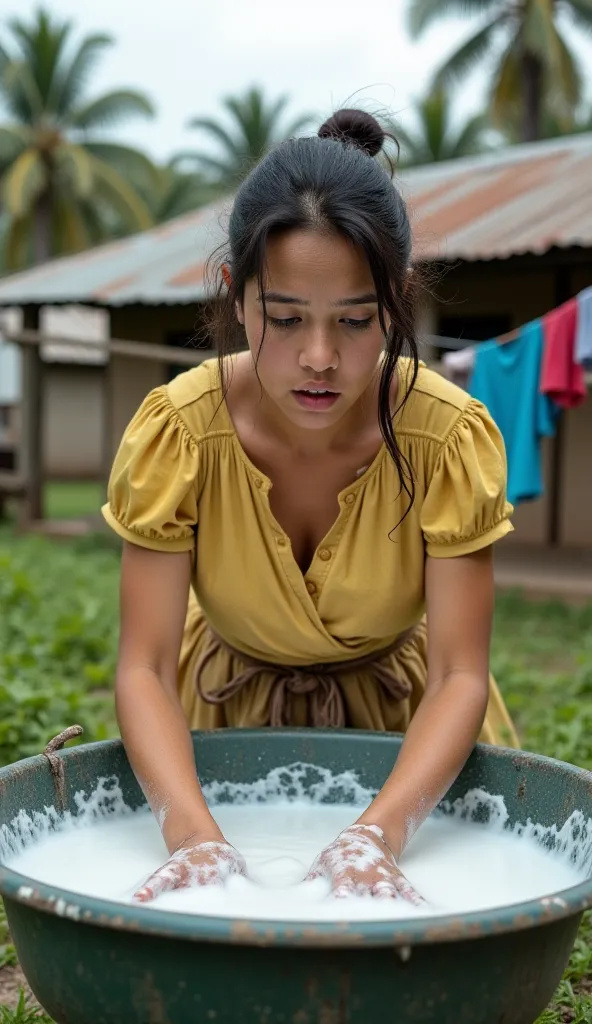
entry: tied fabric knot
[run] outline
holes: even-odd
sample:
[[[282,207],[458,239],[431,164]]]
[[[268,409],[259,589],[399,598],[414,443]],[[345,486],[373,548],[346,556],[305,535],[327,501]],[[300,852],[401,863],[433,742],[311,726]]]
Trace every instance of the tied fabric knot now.
[[[400,635],[387,647],[368,655],[344,661],[295,666],[284,665],[253,658],[234,648],[208,627],[209,639],[198,661],[195,672],[195,684],[198,695],[208,704],[219,705],[231,699],[262,672],[270,672],[274,675],[269,700],[270,726],[275,727],[289,726],[291,722],[292,696],[310,695],[311,726],[325,728],[343,728],[346,724],[345,704],[338,677],[354,673],[361,669],[369,669],[379,685],[397,702],[410,697],[412,686],[407,680],[399,678],[395,666],[384,663],[389,655],[399,651],[416,633],[420,625],[411,628]],[[203,673],[211,660],[221,648],[241,661],[246,667],[225,684],[209,692],[204,690]]]

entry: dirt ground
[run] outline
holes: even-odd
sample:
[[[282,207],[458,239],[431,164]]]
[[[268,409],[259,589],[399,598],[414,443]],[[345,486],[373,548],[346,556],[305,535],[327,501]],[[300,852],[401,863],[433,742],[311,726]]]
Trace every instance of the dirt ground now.
[[[0,1006],[7,1006],[12,1009],[16,1008],[19,998],[19,990],[23,988],[31,1006],[39,1006],[32,993],[20,968],[6,966],[0,969]]]

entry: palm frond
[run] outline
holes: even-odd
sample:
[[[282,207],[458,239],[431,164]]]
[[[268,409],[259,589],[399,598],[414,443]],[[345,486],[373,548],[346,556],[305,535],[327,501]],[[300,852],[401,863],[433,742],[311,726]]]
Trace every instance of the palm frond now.
[[[584,31],[592,32],[592,0],[567,0],[567,4],[573,20],[578,28]]]
[[[572,119],[575,111],[582,100],[584,92],[584,79],[576,56],[570,49],[560,31],[556,31],[557,56],[556,68],[549,69],[545,79],[545,93],[553,107],[557,105],[560,118],[564,121]]]
[[[159,170],[148,156],[136,148],[117,143],[85,141],[83,146],[87,152],[111,166],[135,186],[148,189],[157,187],[159,179]]]
[[[13,59],[5,48],[0,41],[0,92],[2,88],[2,77],[4,73],[5,69],[12,60]]]
[[[446,88],[455,84],[477,66],[488,53],[494,42],[496,33],[505,27],[506,21],[506,15],[498,13],[483,26],[480,30],[457,49],[445,62],[434,77],[433,84],[434,88]]]
[[[72,23],[67,21],[60,22],[41,7],[31,21],[27,23],[15,18],[9,24],[21,51],[22,61],[28,68],[39,92],[44,109],[48,109],[48,101],[72,28]]]
[[[32,209],[37,199],[47,184],[47,175],[42,161],[38,152],[35,148],[29,148],[19,155],[4,174],[0,182],[0,189],[3,203],[11,215],[16,218],[22,217]]]
[[[89,196],[93,190],[94,178],[92,160],[91,156],[83,146],[65,142],[55,148],[53,155],[54,175],[57,185],[70,196],[72,202]]]
[[[538,58],[543,68],[547,67],[551,70],[556,69],[559,59],[558,33],[554,15],[554,10],[548,3],[532,2],[525,6],[518,36],[522,50]]]
[[[19,218],[9,216],[3,235],[2,256],[2,265],[9,272],[23,269],[32,262],[32,246],[31,242],[33,234],[32,216],[29,214]]]
[[[44,106],[42,97],[30,67],[26,63],[13,61],[6,66],[2,79],[4,104],[9,112],[21,123],[31,125],[39,121],[43,115]]]
[[[216,181],[232,184],[237,184],[238,178],[249,170],[251,165],[247,163],[246,158],[242,157],[243,163],[241,164],[239,159],[232,162],[216,158],[204,153],[194,154],[197,167],[205,172],[211,174]]]
[[[27,127],[16,125],[0,125],[0,171],[6,168],[6,165],[15,159],[27,148],[32,145],[32,133]]]
[[[72,112],[69,121],[71,127],[86,131],[92,129],[115,124],[132,116],[138,116],[153,117],[155,113],[154,107],[148,97],[138,91],[121,89],[107,93]]]
[[[461,128],[450,147],[448,158],[454,159],[484,152],[492,147],[485,139],[486,133],[492,129],[488,116],[484,114],[479,114],[470,118]]]
[[[147,205],[134,188],[130,186],[120,174],[107,163],[89,154],[95,183],[94,187],[99,195],[115,210],[127,227],[133,230],[144,230],[152,226],[153,221]]]
[[[204,131],[215,139],[222,147],[226,152],[226,154],[234,159],[239,155],[241,151],[238,141],[232,137],[228,130],[216,121],[209,118],[194,118],[189,123],[189,127],[198,129]]]
[[[518,117],[521,107],[522,85],[522,79],[520,55],[520,49],[516,44],[514,36],[507,46],[499,61],[491,91],[491,98],[492,120],[496,127],[503,131]]]
[[[81,204],[73,201],[71,196],[58,191],[54,198],[53,209],[53,230],[54,248],[56,252],[64,253],[81,251],[89,246],[92,240],[82,210]]]
[[[91,73],[105,48],[113,43],[112,37],[107,34],[98,33],[86,37],[81,44],[72,60],[66,65],[60,67],[58,73],[55,77],[48,105],[58,118],[67,118],[71,110],[76,108],[80,101],[81,96]]]
[[[499,5],[499,0],[408,0],[406,16],[408,28],[412,39],[416,39],[434,23],[445,17],[459,15],[463,16],[480,15]]]
[[[418,105],[418,113],[421,123],[422,133],[425,139],[426,147],[431,159],[437,161],[447,158],[447,140],[450,124],[450,106],[448,96],[445,90],[440,87],[432,90]]]

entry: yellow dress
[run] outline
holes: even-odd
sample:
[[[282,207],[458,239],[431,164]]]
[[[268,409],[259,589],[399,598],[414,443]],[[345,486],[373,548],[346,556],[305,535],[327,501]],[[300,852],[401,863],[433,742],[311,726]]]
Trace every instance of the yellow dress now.
[[[266,726],[270,721],[270,697],[277,675],[263,669],[224,703],[209,704],[196,692],[196,666],[211,640],[208,626],[234,650],[218,645],[201,671],[202,692],[212,693],[246,669],[239,653],[265,662],[295,666],[343,662],[384,650],[411,627],[419,625],[411,639],[387,659],[409,695],[396,700],[368,669],[349,672],[339,681],[347,726],[383,731],[405,731],[424,691],[427,677],[424,576],[425,555],[442,558],[464,555],[492,544],[510,531],[511,506],[505,498],[506,462],[502,437],[485,408],[460,389],[422,365],[409,401],[393,420],[399,447],[413,468],[417,494],[411,511],[394,531],[406,507],[394,465],[384,444],[367,470],[338,495],[338,517],[319,546],[305,575],[292,555],[290,540],[273,515],[269,503],[270,480],[250,461],[240,443],[223,398],[216,359],[185,372],[147,396],[127,428],[113,464],[104,517],[121,538],[157,551],[193,553],[192,589],[180,659],[178,682],[181,700],[190,728]],[[518,739],[495,681],[491,679],[489,705],[480,740],[517,747]],[[292,702],[294,725],[310,724],[309,696],[300,693]],[[410,364],[402,359],[398,369],[402,389]]]

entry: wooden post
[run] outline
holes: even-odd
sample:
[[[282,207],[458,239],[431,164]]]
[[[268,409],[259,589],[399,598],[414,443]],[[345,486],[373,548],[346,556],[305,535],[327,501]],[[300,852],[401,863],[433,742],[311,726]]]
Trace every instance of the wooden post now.
[[[42,438],[43,422],[43,367],[40,344],[21,346],[22,360],[22,384],[20,437],[18,451],[18,470],[25,480],[25,492],[21,505],[20,525],[26,529],[32,522],[43,519],[43,442]],[[39,306],[27,306],[23,309],[25,329],[38,331],[39,313]]]

